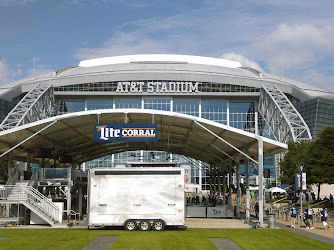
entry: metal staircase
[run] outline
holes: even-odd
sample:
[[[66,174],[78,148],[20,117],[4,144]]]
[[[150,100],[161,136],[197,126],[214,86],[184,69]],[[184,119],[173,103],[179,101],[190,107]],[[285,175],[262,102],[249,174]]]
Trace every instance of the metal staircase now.
[[[287,143],[288,141],[292,141],[311,140],[312,138],[310,131],[308,126],[302,117],[284,93],[275,86],[273,87],[268,87],[262,86],[260,93],[259,112],[263,117],[278,141],[280,142]]]
[[[60,213],[60,209],[51,201],[36,189],[28,185],[27,181],[25,184],[21,184],[17,183],[16,185],[5,185],[0,187],[0,204],[22,204],[38,215],[44,220],[52,226],[59,221]]]
[[[53,89],[52,85],[48,84],[43,84],[41,83],[25,95],[20,101],[10,112],[0,124],[0,131],[10,129],[18,126],[36,121],[53,116],[55,112],[55,100],[53,94]]]

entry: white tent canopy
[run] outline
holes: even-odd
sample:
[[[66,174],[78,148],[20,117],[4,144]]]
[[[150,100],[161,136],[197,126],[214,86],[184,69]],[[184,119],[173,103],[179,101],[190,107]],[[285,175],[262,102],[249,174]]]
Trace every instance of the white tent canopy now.
[[[201,118],[169,111],[132,109],[108,109],[104,110],[96,110],[84,111],[60,115],[24,125],[0,132],[0,154],[6,155],[9,151],[13,151],[12,157],[14,160],[25,161],[32,153],[42,148],[51,149],[51,157],[46,159],[52,166],[54,159],[64,154],[73,156],[73,163],[80,164],[106,155],[135,150],[156,150],[179,154],[216,165],[229,159],[249,157],[251,156],[255,158],[258,154],[258,139],[263,140],[263,155],[267,156],[286,151],[288,145],[241,130]],[[97,123],[155,123],[158,128],[158,141],[149,143],[135,142],[114,142],[102,143],[94,141],[94,127]],[[37,163],[40,159],[30,159]],[[247,149],[247,153],[241,152]]]
[[[273,187],[269,189],[268,188],[267,192],[274,193],[286,193],[286,190],[282,189],[278,187]]]

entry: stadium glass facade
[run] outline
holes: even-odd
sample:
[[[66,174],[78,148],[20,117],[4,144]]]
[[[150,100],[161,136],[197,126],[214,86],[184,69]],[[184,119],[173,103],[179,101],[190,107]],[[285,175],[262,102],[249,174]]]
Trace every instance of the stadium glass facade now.
[[[302,103],[297,104],[296,107],[301,114],[308,125],[312,134],[314,138],[317,138],[317,134],[325,127],[332,126],[334,125],[334,100],[324,98],[318,97]]]
[[[2,121],[13,107],[14,106],[12,102],[7,101],[0,98],[0,121]]]

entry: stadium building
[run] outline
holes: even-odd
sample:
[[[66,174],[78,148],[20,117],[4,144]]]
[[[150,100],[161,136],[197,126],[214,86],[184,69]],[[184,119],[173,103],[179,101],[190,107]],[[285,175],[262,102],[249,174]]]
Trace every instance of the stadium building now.
[[[286,151],[288,141],[311,140],[324,127],[334,124],[334,94],[305,84],[242,66],[238,62],[221,59],[195,56],[157,54],[159,55],[137,55],[110,57],[81,61],[78,66],[64,68],[45,74],[24,79],[2,86],[0,90],[0,156],[8,162],[8,185],[16,186],[19,180],[29,180],[28,186],[35,185],[40,192],[54,200],[66,197],[66,210],[84,215],[85,173],[89,168],[98,167],[122,168],[141,163],[159,164],[173,162],[186,169],[186,183],[189,192],[225,192],[225,183],[231,183],[239,189],[240,182],[262,186],[262,173],[264,168],[269,186],[279,183],[280,171],[278,163],[282,152]],[[155,124],[157,129],[157,141],[110,141],[106,142],[94,140],[94,128],[99,127],[95,133],[106,132],[104,139],[115,136],[110,129],[105,130],[107,124]],[[40,169],[33,174],[32,169]]]

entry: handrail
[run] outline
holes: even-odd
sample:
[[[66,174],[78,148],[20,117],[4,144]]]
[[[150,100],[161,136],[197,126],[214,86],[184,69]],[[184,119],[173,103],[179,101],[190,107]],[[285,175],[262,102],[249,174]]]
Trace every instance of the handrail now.
[[[4,185],[6,186],[0,186],[0,200],[8,200],[12,194],[14,200],[21,201],[26,203],[40,212],[40,215],[42,215],[54,223],[54,222],[58,221],[60,210],[55,204],[33,187],[29,186]]]
[[[18,172],[16,167],[15,167],[13,172],[12,173],[12,174],[6,183],[6,185],[11,185],[12,183],[12,178],[13,180],[14,176],[17,176]]]
[[[280,201],[288,199],[288,197],[285,197],[283,198],[273,202],[274,203],[280,202]]]
[[[323,200],[319,202],[312,205],[310,206],[312,207],[316,206],[320,204],[328,202],[330,200]]]
[[[70,215],[74,215],[75,217],[75,221],[77,221],[77,215],[81,216],[80,215],[80,213],[78,213],[73,210],[63,210],[63,213],[68,213]]]
[[[38,172],[40,172],[36,169],[30,179],[27,186],[29,186],[34,187],[36,183],[36,182],[38,179]]]

